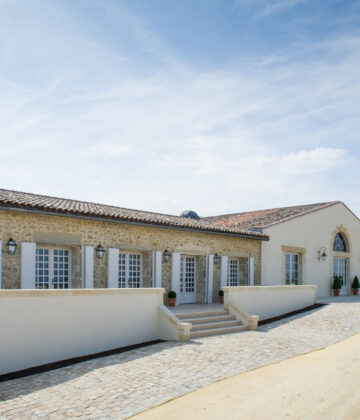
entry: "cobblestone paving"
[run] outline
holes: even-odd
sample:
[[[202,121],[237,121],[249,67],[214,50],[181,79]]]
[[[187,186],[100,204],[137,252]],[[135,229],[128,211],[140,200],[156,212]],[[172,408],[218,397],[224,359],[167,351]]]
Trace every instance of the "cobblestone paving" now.
[[[307,313],[263,326],[258,330],[213,337],[197,339],[188,343],[167,342],[117,355],[105,357],[52,371],[23,378],[0,383],[0,419],[67,419],[71,418],[94,419],[122,419],[224,378],[329,345],[356,333],[360,332],[360,302],[347,302],[331,304]]]

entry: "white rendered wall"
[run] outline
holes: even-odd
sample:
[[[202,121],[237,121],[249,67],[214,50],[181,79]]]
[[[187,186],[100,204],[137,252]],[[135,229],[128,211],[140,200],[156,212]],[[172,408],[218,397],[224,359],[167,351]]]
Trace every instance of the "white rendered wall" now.
[[[318,297],[329,296],[331,292],[331,282],[333,275],[333,258],[332,243],[335,231],[339,230],[345,233],[350,245],[350,274],[347,286],[348,293],[350,293],[352,279],[356,275],[360,276],[360,220],[350,212],[344,204],[338,204],[274,226],[264,230],[265,233],[270,235],[270,242],[262,241],[262,254],[261,259],[262,263],[262,285],[285,285],[284,253],[280,247],[287,246],[305,248],[303,267],[302,284],[316,285]],[[317,253],[321,247],[326,247],[327,257],[326,261],[319,261]]]
[[[316,286],[271,286],[267,287],[263,286],[243,286],[239,287],[224,287],[224,304],[227,309],[229,301],[233,303],[240,309],[247,312],[250,315],[258,315],[260,320],[268,319],[278,316],[313,305],[316,301]]]
[[[53,362],[162,338],[158,320],[158,307],[163,301],[164,289],[147,288],[142,289],[36,290],[0,290],[0,374],[7,373]]]

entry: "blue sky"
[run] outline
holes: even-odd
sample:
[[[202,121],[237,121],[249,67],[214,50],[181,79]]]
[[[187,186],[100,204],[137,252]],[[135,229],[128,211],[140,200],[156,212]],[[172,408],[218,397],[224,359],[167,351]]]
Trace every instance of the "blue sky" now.
[[[203,216],[224,213],[341,199],[360,215],[360,1],[262,0],[76,0],[0,0],[0,165],[1,187],[175,214],[191,207]]]

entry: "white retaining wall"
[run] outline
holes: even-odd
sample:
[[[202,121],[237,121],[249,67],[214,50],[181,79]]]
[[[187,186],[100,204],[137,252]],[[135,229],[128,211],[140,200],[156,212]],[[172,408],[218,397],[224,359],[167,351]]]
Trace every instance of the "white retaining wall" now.
[[[233,303],[239,308],[245,311],[251,315],[257,315],[262,320],[282,315],[315,304],[316,300],[316,286],[308,285],[303,285],[299,286],[264,286],[224,287],[224,304],[226,309],[229,302]]]
[[[158,306],[163,303],[164,289],[146,288],[142,289],[85,289],[57,290],[0,290],[0,374],[16,371],[48,363],[131,345],[167,337],[158,321]]]

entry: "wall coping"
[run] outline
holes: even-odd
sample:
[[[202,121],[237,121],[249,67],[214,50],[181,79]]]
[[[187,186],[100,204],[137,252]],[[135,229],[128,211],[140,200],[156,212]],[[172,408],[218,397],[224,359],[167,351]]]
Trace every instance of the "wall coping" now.
[[[120,289],[102,288],[97,288],[93,289],[55,289],[57,290],[51,289],[42,290],[36,289],[4,289],[0,290],[0,298],[13,297],[31,297],[68,296],[90,296],[88,295],[97,296],[130,295],[154,294],[158,295],[162,295],[166,292],[164,288],[124,288]]]
[[[229,291],[234,292],[232,291],[252,290],[256,291],[261,290],[278,290],[285,289],[283,290],[311,289],[315,289],[318,287],[315,285],[275,285],[273,286],[233,286],[231,287],[227,286],[222,289],[225,291]]]

